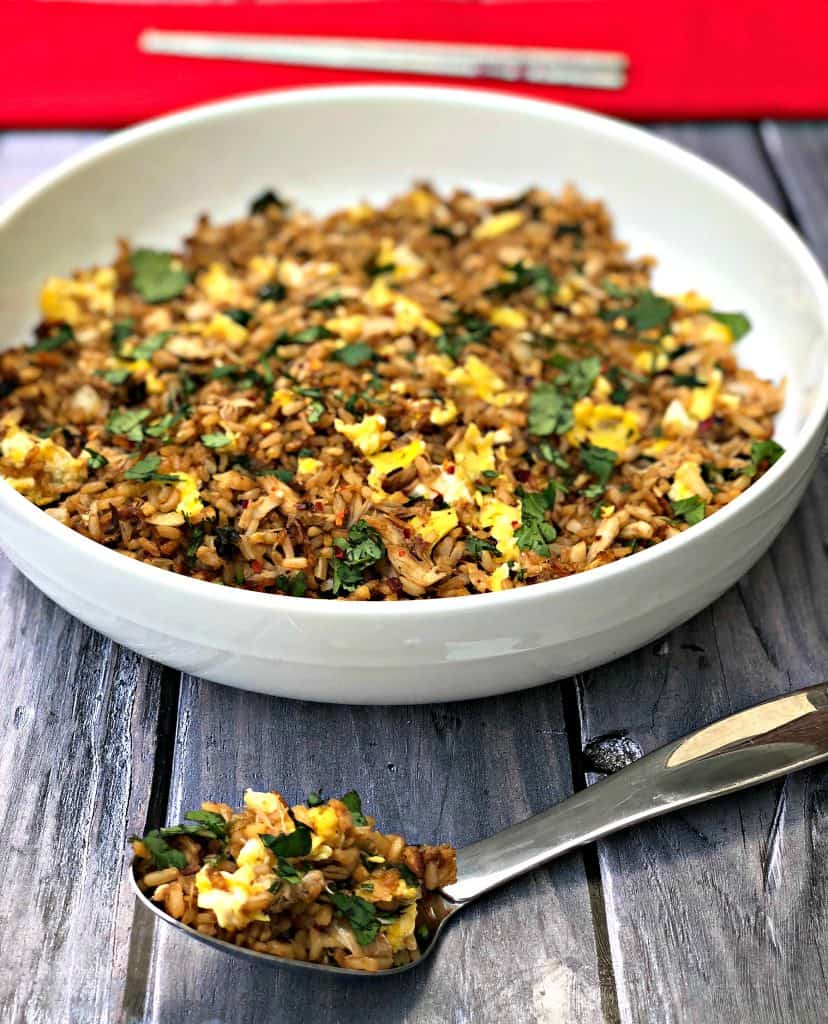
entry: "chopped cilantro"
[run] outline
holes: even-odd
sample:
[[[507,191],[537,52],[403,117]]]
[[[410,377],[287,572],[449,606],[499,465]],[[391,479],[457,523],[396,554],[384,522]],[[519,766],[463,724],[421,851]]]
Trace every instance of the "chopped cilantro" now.
[[[304,572],[300,571],[292,576],[285,574],[281,574],[275,579],[274,584],[277,590],[292,597],[303,597],[307,590],[307,580]]]
[[[738,312],[723,312],[710,310],[708,315],[729,328],[735,341],[741,340],[751,329],[752,325],[749,319],[745,314]]]
[[[159,474],[157,470],[162,460],[158,454],[150,454],[132,464],[124,473],[124,479],[145,482],[153,481],[162,482],[178,482],[179,478],[176,474]]]
[[[150,416],[150,410],[144,409],[114,412],[110,414],[106,422],[106,429],[113,434],[123,436],[129,440],[137,443],[143,440],[144,431],[142,425],[145,420]]]
[[[528,422],[529,432],[537,436],[546,436],[554,433],[563,434],[573,426],[572,400],[560,391],[555,384],[547,383],[536,384],[530,396]]]
[[[266,847],[279,857],[302,857],[310,853],[312,845],[311,830],[304,824],[294,819],[295,828],[293,832],[277,836],[261,833],[259,837]]]
[[[497,547],[497,542],[492,538],[479,538],[475,536],[467,536],[465,541],[467,550],[475,559],[479,559],[483,552],[488,551],[496,557],[501,557],[502,554]]]
[[[294,475],[292,471],[288,469],[279,467],[272,472],[279,480],[286,483],[290,483],[293,479]]]
[[[343,300],[342,294],[337,290],[327,295],[319,297],[307,302],[307,308],[311,310],[331,310],[336,308]]]
[[[160,418],[150,426],[146,427],[144,431],[146,435],[166,442],[168,439],[168,433],[171,427],[184,415],[183,410],[176,413],[171,412],[166,414]]]
[[[202,443],[207,447],[213,449],[221,449],[233,443],[233,437],[222,431],[202,434],[200,438]]]
[[[249,209],[251,216],[263,213],[270,207],[275,207],[283,211],[288,205],[275,191],[268,189],[253,199],[250,204]]]
[[[186,865],[187,861],[184,853],[168,845],[162,837],[161,832],[156,828],[143,837],[131,836],[131,840],[140,840],[148,850],[154,865],[158,868],[167,868],[174,867],[182,870]]]
[[[319,806],[325,802],[323,798],[321,789],[317,791],[309,794],[305,802],[310,807],[314,807]]]
[[[552,358],[551,363],[561,371],[555,379],[555,385],[560,388],[566,388],[570,396],[575,400],[585,397],[590,391],[601,370],[601,360],[596,356],[589,357],[582,360],[570,360],[557,356]]]
[[[109,383],[119,386],[126,382],[131,376],[131,370],[127,369],[114,369],[112,370],[100,370],[96,371],[96,375],[101,377]]]
[[[306,328],[290,336],[289,340],[294,343],[307,344],[334,337],[333,333],[323,326],[319,325]]]
[[[515,532],[515,537],[518,547],[522,550],[529,550],[547,558],[550,553],[548,544],[555,540],[557,532],[554,526],[546,520],[546,512],[554,507],[556,486],[553,481],[541,492],[526,492],[521,495],[522,524]]]
[[[370,277],[375,277],[387,273],[393,272],[396,268],[396,263],[376,264],[372,258],[364,267],[365,273]]]
[[[225,310],[224,315],[242,327],[247,327],[252,318],[252,314],[248,311],[240,308],[235,308],[233,309]]]
[[[109,461],[104,455],[88,447],[84,447],[84,451],[89,455],[88,463],[88,467],[93,470],[100,469],[108,465]]]
[[[684,386],[694,388],[705,387],[707,382],[701,380],[693,374],[673,374],[673,384],[676,386]]]
[[[505,268],[512,274],[511,279],[500,283],[485,290],[484,294],[499,299],[508,297],[529,287],[533,288],[538,294],[549,298],[553,297],[557,290],[557,282],[554,276],[545,265],[527,265],[522,262],[518,262]]]
[[[307,420],[309,424],[314,424],[319,421],[326,411],[325,405],[320,400],[314,400],[310,405],[307,416]]]
[[[278,302],[284,300],[287,294],[286,288],[279,282],[271,282],[261,286],[257,293],[257,297],[262,301],[271,301]]]
[[[549,442],[543,441],[537,447],[536,452],[541,458],[562,470],[569,470],[569,464],[564,456],[551,446]]]
[[[190,281],[190,275],[171,253],[147,249],[138,249],[131,253],[130,260],[133,272],[133,286],[148,303],[159,303],[175,298],[182,294]]]
[[[216,528],[215,539],[215,549],[218,555],[223,559],[228,560],[234,558],[237,552],[240,536],[238,532],[234,527],[227,525],[221,525]]]
[[[303,876],[292,864],[283,857],[279,856],[277,859],[277,873],[280,878],[285,880],[290,884],[297,884],[301,882]]]
[[[775,464],[784,453],[785,449],[772,439],[752,443],[750,462],[742,472],[745,476],[752,477],[756,475],[761,464],[766,461],[771,465]]]
[[[332,356],[334,360],[353,368],[369,363],[375,356],[374,350],[367,344],[363,342],[349,343],[334,352]]]
[[[34,353],[52,351],[62,347],[68,343],[74,340],[75,337],[72,329],[69,325],[61,324],[55,333],[39,341],[28,349],[29,353]]]
[[[352,819],[355,826],[359,827],[367,825],[367,821],[362,812],[361,799],[357,791],[351,790],[342,797],[342,802],[347,808],[351,814]]]
[[[362,519],[351,526],[346,537],[338,537],[333,541],[334,546],[342,555],[333,559],[333,594],[351,593],[363,583],[364,572],[385,556],[385,546],[379,534]]]
[[[605,487],[603,483],[595,483],[587,486],[580,491],[581,495],[588,500],[593,500],[602,497]]]
[[[580,447],[580,460],[585,470],[595,477],[597,481],[603,485],[607,483],[617,461],[617,454],[609,449],[593,445],[587,442]]]
[[[165,344],[168,339],[173,336],[174,332],[170,331],[162,331],[154,334],[139,344],[132,352],[130,358],[137,360],[148,359]]]
[[[486,342],[494,329],[492,324],[468,312],[461,310],[457,314],[453,323],[436,339],[435,346],[438,352],[449,356],[457,363],[466,344],[482,344]]]
[[[358,943],[362,946],[367,946],[375,940],[380,930],[380,924],[375,907],[370,903],[357,896],[334,891],[328,894],[328,898],[340,915],[344,916],[351,925]]]
[[[135,324],[133,318],[128,318],[121,321],[117,321],[113,325],[110,341],[113,348],[119,353],[121,346],[134,332]]]
[[[190,530],[190,536],[185,555],[185,559],[190,568],[194,565],[198,549],[202,545],[205,534],[205,529],[202,525],[191,526],[187,520]]]
[[[219,814],[211,811],[198,810],[185,812],[185,822],[177,825],[164,827],[159,830],[162,837],[166,838],[178,835],[192,835],[210,839],[226,840],[228,828],[226,820]]]
[[[645,331],[654,328],[666,326],[675,309],[671,301],[648,290],[639,291],[637,300],[634,305],[622,314],[640,331]]]
[[[705,503],[699,496],[693,495],[691,497],[677,501],[671,502],[673,513],[676,518],[683,519],[689,525],[694,525],[700,522],[704,519],[705,511]]]

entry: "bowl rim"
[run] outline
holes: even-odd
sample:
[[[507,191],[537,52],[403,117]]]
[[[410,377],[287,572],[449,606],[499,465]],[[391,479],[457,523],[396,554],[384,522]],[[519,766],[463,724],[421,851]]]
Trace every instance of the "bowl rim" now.
[[[47,191],[78,170],[153,136],[169,134],[189,125],[262,108],[311,104],[345,104],[366,99],[398,103],[423,101],[540,116],[560,123],[583,127],[688,170],[764,223],[814,291],[825,332],[828,336],[828,282],[813,254],[791,225],[764,200],[726,172],[698,156],[633,124],[556,102],[521,97],[502,92],[451,86],[360,84],[340,86],[318,86],[270,90],[192,106],[113,133],[42,174],[0,204],[0,229]],[[828,425],[828,359],[811,408],[784,456],[741,496],[699,524],[628,559],[624,559],[574,575],[504,591],[447,598],[387,602],[318,600],[230,588],[179,574],[129,558],[71,530],[28,501],[2,480],[0,505],[53,537],[56,541],[75,548],[78,555],[148,584],[162,585],[183,597],[212,601],[217,606],[242,612],[265,609],[294,615],[301,611],[314,618],[333,616],[365,621],[386,618],[414,620],[440,615],[456,615],[476,609],[493,613],[556,595],[562,599],[576,596],[585,587],[608,584],[620,573],[641,572],[658,561],[678,557],[691,544],[703,543],[711,533],[738,518],[746,518],[775,489],[786,489],[786,477]]]

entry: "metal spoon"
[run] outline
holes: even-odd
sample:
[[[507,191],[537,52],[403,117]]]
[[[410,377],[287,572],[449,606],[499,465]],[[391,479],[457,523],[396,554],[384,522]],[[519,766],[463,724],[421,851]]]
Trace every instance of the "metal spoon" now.
[[[656,750],[613,775],[549,809],[495,835],[458,851],[458,881],[440,891],[435,908],[435,928],[418,961],[377,973],[383,975],[398,974],[418,965],[433,951],[438,936],[449,919],[482,894],[569,851],[640,822],[680,808],[753,786],[774,778],[828,760],[828,683],[822,683],[743,710]],[[140,901],[161,919],[189,935],[222,951],[281,967],[366,977],[366,972],[285,959],[252,951],[199,933],[170,917],[140,891],[132,870],[132,882]]]

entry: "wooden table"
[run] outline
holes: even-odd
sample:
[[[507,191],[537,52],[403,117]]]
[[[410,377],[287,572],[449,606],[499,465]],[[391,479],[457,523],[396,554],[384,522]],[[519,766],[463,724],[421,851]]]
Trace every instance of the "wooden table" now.
[[[828,769],[814,770],[644,826],[539,870],[473,906],[447,933],[437,956],[417,971],[387,980],[314,979],[229,960],[138,913],[126,882],[127,836],[165,815],[173,820],[207,794],[236,803],[245,786],[278,787],[295,800],[322,786],[329,793],[354,785],[385,827],[426,841],[448,839],[460,846],[528,815],[591,783],[580,752],[587,738],[624,728],[648,750],[711,720],[766,697],[828,678],[828,461],[824,460],[804,502],[769,554],[716,604],[654,645],[584,676],[511,696],[472,703],[389,708],[336,707],[271,699],[214,685],[143,659],[89,630],[52,604],[0,557],[0,682],[3,688],[0,793],[3,843],[0,864],[0,1021],[93,1024],[106,1021],[187,1022],[416,1022],[420,1024],[524,1024],[528,1022],[825,1022],[828,1013],[828,829]],[[794,223],[828,263],[828,124],[663,125],[654,130],[733,172]],[[0,134],[0,196],[98,137],[93,133]]]

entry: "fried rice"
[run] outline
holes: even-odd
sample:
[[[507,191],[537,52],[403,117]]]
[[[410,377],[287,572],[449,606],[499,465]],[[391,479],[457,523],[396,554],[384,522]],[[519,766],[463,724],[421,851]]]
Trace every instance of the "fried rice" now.
[[[35,344],[0,352],[0,477],[60,522],[123,555],[178,573],[252,591],[352,600],[395,600],[492,592],[566,576],[619,560],[675,536],[739,497],[783,452],[771,437],[784,389],[739,366],[736,343],[751,329],[745,313],[718,310],[695,292],[666,297],[651,291],[652,257],[630,257],[603,205],[567,187],[558,197],[536,188],[509,200],[482,200],[460,190],[446,197],[421,184],[379,209],[363,203],[321,218],[293,209],[271,191],[257,198],[245,218],[218,226],[202,215],[180,254],[120,245],[115,263],[44,282]]]
[[[280,793],[246,791],[241,813],[222,803],[205,802],[180,824],[132,838],[135,876],[141,890],[175,919],[203,934],[265,954],[365,971],[377,971],[413,962],[430,940],[445,908],[436,891],[456,880],[456,853],[450,846],[409,845],[401,836],[376,832],[373,818],[363,814],[359,795],[352,790],[340,799],[323,800],[321,794],[312,794],[305,803],[289,808]]]

